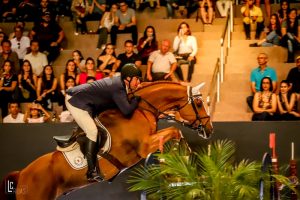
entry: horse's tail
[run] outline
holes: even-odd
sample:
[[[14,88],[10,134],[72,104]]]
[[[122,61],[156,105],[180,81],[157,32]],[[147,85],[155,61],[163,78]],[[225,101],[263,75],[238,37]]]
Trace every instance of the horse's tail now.
[[[2,181],[0,185],[0,199],[3,200],[16,200],[16,196],[15,196],[17,184],[18,184],[19,174],[21,172],[17,171],[16,171],[9,173]]]

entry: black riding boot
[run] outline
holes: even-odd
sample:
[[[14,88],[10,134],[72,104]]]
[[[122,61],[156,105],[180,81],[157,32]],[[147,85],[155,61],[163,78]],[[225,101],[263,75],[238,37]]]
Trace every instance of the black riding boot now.
[[[103,180],[99,174],[97,170],[96,163],[97,159],[96,157],[97,153],[96,148],[96,142],[93,141],[87,138],[86,149],[86,155],[88,166],[88,170],[86,174],[87,176],[88,181],[97,181],[99,182]]]

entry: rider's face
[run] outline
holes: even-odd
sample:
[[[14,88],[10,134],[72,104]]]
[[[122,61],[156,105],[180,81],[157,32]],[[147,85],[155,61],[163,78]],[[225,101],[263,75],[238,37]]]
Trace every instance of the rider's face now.
[[[138,77],[133,77],[130,82],[130,78],[128,77],[127,76],[127,81],[126,82],[128,87],[132,90],[138,89],[136,88],[140,85],[140,81]]]

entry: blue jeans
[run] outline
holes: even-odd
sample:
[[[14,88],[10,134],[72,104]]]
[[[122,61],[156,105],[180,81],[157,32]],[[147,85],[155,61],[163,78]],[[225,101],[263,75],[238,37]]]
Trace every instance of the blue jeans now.
[[[275,45],[279,45],[280,44],[280,40],[279,35],[275,32],[277,31],[273,31],[271,32],[267,35],[265,43],[264,41],[261,46],[266,47],[270,47]]]

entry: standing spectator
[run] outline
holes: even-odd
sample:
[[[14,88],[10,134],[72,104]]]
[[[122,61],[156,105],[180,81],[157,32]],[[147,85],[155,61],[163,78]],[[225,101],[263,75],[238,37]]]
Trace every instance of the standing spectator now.
[[[271,78],[267,77],[264,77],[261,81],[260,87],[259,91],[255,93],[253,103],[253,109],[254,113],[252,117],[252,121],[269,121],[274,120],[274,115],[276,111],[277,105],[277,104],[276,94],[271,91],[275,91],[273,89],[272,82]]]
[[[11,42],[7,39],[6,39],[1,42],[2,49],[2,53],[0,55],[0,66],[4,66],[3,65],[6,60],[10,60],[12,63],[12,70],[14,73],[18,73],[20,68],[19,61],[19,59],[17,53],[12,51],[11,46]]]
[[[293,63],[294,61],[294,57],[295,51],[299,48],[300,38],[300,19],[297,18],[297,9],[293,8],[290,11],[286,20],[282,22],[282,30],[281,28],[282,36],[282,43],[285,48],[286,46],[288,50],[288,54],[287,63]]]
[[[57,19],[57,13],[55,9],[52,5],[53,4],[49,4],[49,0],[40,0],[40,3],[37,9],[37,15],[35,19],[35,24],[39,24],[43,21],[43,17],[45,14],[46,13],[50,13],[50,17],[51,21],[56,21]]]
[[[272,92],[276,92],[277,86],[277,78],[276,71],[272,68],[267,65],[268,59],[268,58],[267,54],[263,53],[260,53],[257,58],[259,66],[256,68],[252,70],[250,78],[251,82],[251,88],[252,94],[256,94],[255,93],[260,91],[261,87],[261,82],[264,77],[269,77],[272,81]],[[247,99],[248,106],[252,109],[253,96],[248,96]]]
[[[114,47],[111,43],[108,43],[103,51],[99,57],[98,56],[97,63],[97,69],[105,75],[103,76],[109,76],[113,67],[117,60],[116,57],[116,55]]]
[[[200,11],[201,17],[203,21],[204,24],[212,24],[213,19],[214,15],[213,4],[211,0],[202,0],[204,1],[200,2]]]
[[[107,44],[108,33],[110,33],[111,29],[114,24],[116,16],[116,11],[117,13],[118,8],[117,4],[112,4],[112,5],[109,12],[105,12],[100,21],[99,30],[98,28],[99,36],[98,42],[97,44],[97,48],[100,49],[104,49],[106,42]]]
[[[20,100],[22,102],[33,102],[37,98],[36,94],[37,84],[37,77],[33,72],[32,67],[29,61],[25,59],[21,68],[20,73],[18,76],[18,81],[19,87],[21,91]]]
[[[64,33],[61,27],[55,22],[51,22],[50,14],[49,12],[45,12],[43,16],[43,21],[39,24],[34,26],[31,32],[31,35],[32,39],[35,39],[39,41],[40,49],[40,51],[46,53],[47,57],[49,63],[51,63],[59,56],[60,52],[60,44],[64,38]]]
[[[296,67],[295,67],[290,70],[286,79],[287,79],[290,84],[291,82],[292,92],[294,92],[300,94],[300,57],[299,55],[296,59]]]
[[[25,113],[25,117],[24,115],[25,121],[27,123],[43,123],[47,121],[50,117],[50,115],[40,104],[32,103],[33,104],[29,104]],[[43,116],[42,114],[43,112]]]
[[[87,27],[86,23],[88,11],[88,1],[86,0],[72,0],[71,10],[73,14],[73,19],[75,24],[76,30],[75,35],[78,35],[79,28],[81,32],[81,34],[83,34],[87,33]]]
[[[251,44],[248,46],[252,47],[256,47],[260,46],[265,47],[276,46],[280,45],[281,31],[281,27],[279,19],[277,14],[272,14],[270,20],[269,26],[266,29],[266,38],[263,39],[256,43]]]
[[[280,84],[280,90],[278,95],[277,96],[277,102],[279,113],[279,119],[282,120],[300,120],[300,113],[298,112],[297,111],[297,95],[291,91],[291,87],[290,83],[286,80],[282,80]]]
[[[65,71],[64,73],[60,75],[60,87],[62,94],[65,94],[66,86],[67,77],[71,77],[75,79],[76,81],[75,80],[76,85],[79,84],[79,75],[77,73],[77,68],[75,62],[72,60],[68,60],[66,64]]]
[[[15,1],[11,0],[1,0],[0,3],[0,22],[11,22],[15,21],[17,16],[16,17],[17,8],[16,10],[16,5]]]
[[[241,12],[244,18],[243,19],[243,23],[246,36],[246,39],[249,40],[251,39],[250,33],[251,29],[251,23],[256,23],[256,30],[255,39],[259,39],[260,37],[260,35],[264,28],[264,23],[263,14],[261,8],[258,7],[254,5],[253,0],[246,0],[246,4],[241,8]]]
[[[145,65],[147,64],[148,60],[149,57],[152,52],[158,49],[158,43],[156,38],[156,34],[155,30],[153,26],[147,26],[144,31],[143,37],[139,39],[138,46],[137,45],[138,54],[140,57],[142,61],[142,64]]]
[[[30,43],[30,53],[24,56],[24,60],[28,60],[31,64],[34,75],[35,74],[38,76],[40,76],[43,70],[44,66],[48,65],[48,61],[46,55],[43,53],[39,52],[39,42],[36,40],[32,40]]]
[[[88,0],[89,12],[88,16],[88,20],[97,20],[101,19],[102,16],[106,9],[106,0]]]
[[[18,54],[19,62],[20,66],[22,65],[25,54],[26,55],[30,48],[30,41],[29,37],[25,36],[23,36],[23,28],[16,26],[14,28],[15,37],[12,39],[11,40],[11,49]]]
[[[13,97],[13,94],[16,88],[17,84],[17,76],[13,73],[12,68],[13,70],[13,64],[10,60],[6,60],[2,66],[3,72],[0,76],[0,107],[2,111],[2,118],[8,114],[8,103],[12,101],[12,100],[17,101],[18,101],[17,97]]]
[[[103,76],[101,72],[97,71],[96,72],[95,62],[93,58],[89,57],[86,60],[86,72],[81,72],[79,75],[79,84],[83,84],[87,82],[87,78],[90,77],[95,77],[96,80],[99,80],[103,78]]]
[[[85,64],[86,60],[85,62],[83,55],[82,57],[82,53],[78,50],[74,50],[72,53],[72,56],[73,60],[75,63],[77,67],[77,69],[79,69],[78,73],[79,72],[84,72],[86,71],[85,66]]]
[[[222,18],[228,17],[227,16],[228,12],[228,8],[229,9],[232,2],[231,0],[217,0],[216,3],[217,8]]]
[[[191,35],[191,31],[189,26],[186,22],[182,22],[178,27],[177,32],[178,35],[175,38],[173,44],[173,50],[178,53],[177,54],[178,58],[177,60],[178,66],[176,70],[180,80],[184,80],[183,79],[182,71],[180,66],[183,64],[189,64],[188,71],[187,81],[190,82],[194,71],[194,66],[196,62],[196,58],[197,50],[198,50],[196,37]]]
[[[147,79],[148,81],[167,80],[175,80],[174,75],[174,73],[176,69],[177,63],[174,54],[169,51],[171,46],[171,42],[168,40],[162,40],[160,49],[155,51],[150,55],[147,66]]]
[[[9,106],[8,111],[9,109],[9,115],[8,115],[3,119],[3,123],[22,123],[26,122],[24,120],[24,114],[23,114],[20,112],[19,103],[15,102],[10,102],[8,108]]]
[[[270,0],[264,0],[264,4],[266,12],[268,18],[270,18],[271,14],[271,9]],[[262,0],[256,0],[255,3],[256,1],[256,6],[259,7],[260,7],[260,1]]]
[[[128,40],[124,42],[125,49],[125,53],[122,53],[118,55],[117,60],[115,63],[115,64],[112,69],[112,74],[114,74],[116,72],[121,72],[122,67],[126,64],[131,63],[135,64],[136,67],[140,68],[141,64],[141,60],[139,56],[132,50],[134,50],[133,41],[129,40]]]
[[[135,14],[135,12],[132,8],[128,8],[128,7],[127,3],[123,0],[121,0],[119,6],[120,4],[120,10],[116,11],[115,24],[116,25],[112,26],[111,33],[111,42],[115,47],[117,39],[117,34],[120,33],[131,33],[132,35],[133,44],[136,45],[137,43],[137,39],[138,35],[136,23],[137,22]]]
[[[5,33],[1,31],[0,32],[0,45],[2,42],[2,41],[7,39],[7,37]],[[3,51],[2,46],[1,44],[0,47],[0,55]]]
[[[287,0],[284,0],[280,1],[280,8],[277,13],[279,18],[281,24],[284,21],[288,18],[288,13],[290,12],[290,8],[289,1]]]

